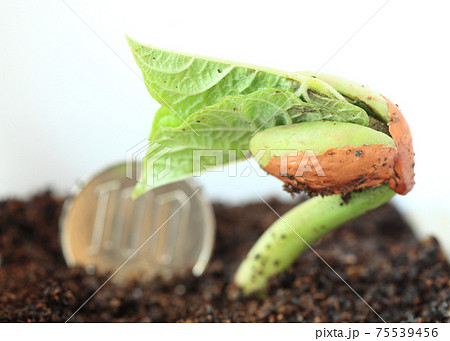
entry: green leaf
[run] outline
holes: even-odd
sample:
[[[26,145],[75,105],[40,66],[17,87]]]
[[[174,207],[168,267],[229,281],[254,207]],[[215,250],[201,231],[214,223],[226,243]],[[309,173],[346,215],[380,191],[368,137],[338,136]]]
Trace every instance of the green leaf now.
[[[353,81],[348,80],[338,76],[328,74],[307,72],[304,71],[296,73],[308,77],[313,76],[329,84],[340,93],[346,97],[351,103],[361,107],[368,111],[370,115],[385,123],[389,123],[389,115],[388,106],[385,99],[377,92],[368,87]]]
[[[161,106],[157,111],[153,119],[152,126],[152,130],[150,136],[150,140],[153,140],[153,136],[156,134],[157,130],[161,127],[177,127],[183,123],[182,119],[177,116],[172,110],[165,106]]]
[[[323,108],[333,113],[335,117],[337,116],[341,118],[341,121],[349,122],[365,126],[368,126],[369,122],[369,118],[365,110],[357,106],[350,103],[326,97],[312,90],[305,92],[304,99],[310,103],[314,103],[315,105]]]
[[[270,88],[277,88],[295,92],[297,97],[312,91],[325,98],[333,99],[342,102],[348,102],[343,96],[327,83],[317,78],[295,73],[258,66],[175,52],[141,44],[127,37],[128,41],[137,64],[141,69],[146,86],[151,95],[161,104],[171,109],[172,113],[184,120],[192,114],[205,107],[215,104],[222,98],[229,95],[248,94],[260,90]],[[306,94],[305,101],[313,103]]]
[[[153,187],[192,176],[197,170],[204,171],[206,166],[216,165],[221,166],[225,165],[232,161],[244,160],[251,138],[255,132],[277,126],[311,121],[324,120],[342,121],[355,123],[354,119],[362,121],[367,115],[362,109],[355,107],[354,115],[341,115],[320,106],[305,103],[291,92],[279,89],[265,89],[246,95],[226,96],[214,105],[202,109],[187,118],[185,122],[178,125],[172,123],[170,113],[167,108],[161,108],[155,118],[158,125],[162,120],[168,117],[169,124],[165,126],[160,125],[152,133],[152,142],[168,148],[162,156],[160,147],[149,154],[144,165],[142,182],[136,187],[135,196],[139,195]],[[201,150],[211,151],[198,158],[199,162],[195,161]],[[169,171],[164,177],[158,178],[168,166]],[[194,134],[190,128],[191,126],[198,134]],[[200,165],[194,170],[194,164]]]
[[[215,104],[224,96],[251,93],[255,91],[267,88],[278,88],[293,91],[300,86],[296,81],[289,78],[289,73],[277,70],[215,59],[179,53],[160,49],[150,46],[143,45],[131,39],[127,38],[137,64],[141,69],[148,91],[159,103],[172,109],[181,117],[185,119],[202,108]]]

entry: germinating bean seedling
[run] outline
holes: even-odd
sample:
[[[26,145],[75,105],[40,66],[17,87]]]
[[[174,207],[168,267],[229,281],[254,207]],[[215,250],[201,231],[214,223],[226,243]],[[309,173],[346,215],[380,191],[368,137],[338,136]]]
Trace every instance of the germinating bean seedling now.
[[[292,193],[307,192],[313,197],[288,212],[267,229],[250,251],[235,274],[235,283],[245,295],[263,290],[269,278],[290,266],[307,245],[349,220],[381,205],[398,193],[404,195],[414,186],[414,155],[409,127],[398,107],[377,92],[363,85],[334,76],[307,72],[290,72],[174,52],[143,45],[128,38],[136,62],[141,69],[149,92],[162,105],[155,115],[149,139],[152,144],[148,157],[152,162],[143,162],[143,177],[137,186],[133,195],[137,196],[155,187],[192,176],[196,170],[212,164],[218,165],[215,156],[206,156],[198,159],[198,166],[193,161],[194,152],[201,150],[222,150],[221,165],[243,160],[249,150],[263,169],[283,181],[285,189]],[[171,170],[163,177],[158,176],[165,168],[170,158]]]

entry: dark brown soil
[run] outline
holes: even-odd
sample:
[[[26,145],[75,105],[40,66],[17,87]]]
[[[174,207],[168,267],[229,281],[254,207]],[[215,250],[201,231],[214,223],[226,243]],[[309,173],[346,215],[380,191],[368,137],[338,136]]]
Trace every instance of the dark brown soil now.
[[[130,283],[125,289],[108,282],[70,321],[206,321],[270,321],[313,321],[317,322],[350,321],[381,321],[312,251],[301,256],[292,268],[271,282],[267,297],[263,299],[253,298],[230,301],[227,297],[233,273],[247,251],[265,228],[275,219],[275,215],[262,203],[237,208],[215,205],[218,228],[216,248],[211,264],[203,277],[197,279],[190,276],[167,283],[157,281],[144,285]],[[386,205],[332,232],[315,245],[317,252],[387,321],[450,322],[450,267],[443,257],[438,243],[433,239],[419,242],[393,207]],[[105,276],[87,275],[81,268],[67,268],[62,257],[58,240],[58,219],[62,201],[45,192],[26,202],[12,200],[0,202],[0,253],[2,260],[0,271],[0,321],[64,321],[106,280]],[[271,205],[279,212],[284,212],[291,206],[272,201]]]

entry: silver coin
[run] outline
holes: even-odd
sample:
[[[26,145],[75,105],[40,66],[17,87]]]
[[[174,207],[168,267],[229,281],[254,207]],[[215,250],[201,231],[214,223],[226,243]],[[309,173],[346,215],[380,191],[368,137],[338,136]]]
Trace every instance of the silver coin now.
[[[184,275],[189,268],[195,276],[201,275],[205,269],[212,253],[215,235],[215,222],[211,204],[203,196],[200,189],[192,179],[177,182],[153,189],[135,200],[130,197],[137,181],[126,177],[126,164],[120,164],[107,169],[76,186],[71,196],[65,201],[60,220],[60,235],[62,248],[65,259],[69,266],[80,265],[85,267],[88,272],[111,273],[118,272],[111,278],[117,283],[124,283],[131,279],[147,281],[158,275],[168,279],[175,275]]]

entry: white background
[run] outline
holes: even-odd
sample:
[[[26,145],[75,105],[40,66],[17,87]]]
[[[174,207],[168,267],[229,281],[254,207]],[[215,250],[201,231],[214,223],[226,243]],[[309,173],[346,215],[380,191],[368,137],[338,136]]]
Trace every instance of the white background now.
[[[30,1],[18,0],[0,0],[0,199],[19,196],[24,197],[49,187],[64,195],[77,179],[125,158],[127,150],[148,136],[154,111],[159,107],[147,92],[125,41],[125,33],[141,42],[165,48],[290,70],[307,70],[334,73],[369,85],[399,104],[411,126],[416,152],[416,188],[404,198],[399,196],[394,200],[415,225],[420,234],[435,233],[450,250],[450,224],[448,212],[449,192],[447,152],[449,129],[449,65],[450,57],[448,38],[450,27],[446,2],[394,0],[388,1],[242,1],[106,1],[66,1],[78,16],[61,0]],[[264,196],[290,197],[280,190],[282,184],[276,179],[253,176],[230,178],[225,172],[205,174],[199,181],[211,199],[237,203],[258,200],[250,190],[254,189]]]
[[[397,324],[391,323],[347,323],[343,324],[323,323],[312,324],[300,323],[233,323],[229,324],[197,323],[180,323],[176,324],[152,323],[121,323],[108,324],[107,328],[100,324],[92,323],[86,323],[52,324],[50,329],[48,324],[43,323],[25,324],[8,324],[0,325],[1,336],[8,335],[11,339],[24,340],[31,340],[60,341],[62,338],[67,341],[89,340],[100,337],[107,341],[124,340],[138,340],[144,337],[155,339],[174,340],[210,340],[221,341],[253,339],[260,341],[271,341],[280,339],[293,340],[359,340],[363,341],[390,340],[406,340],[410,341],[427,340],[439,341],[448,340],[450,335],[450,324],[420,323]],[[421,334],[415,334],[411,338],[409,333],[417,332],[421,330]],[[340,331],[344,337],[336,337]],[[406,337],[399,337],[405,332]]]

